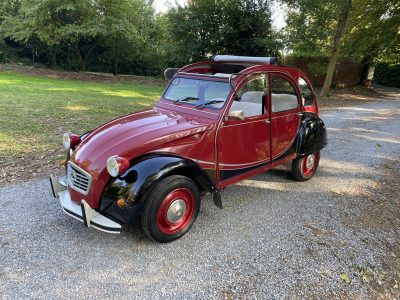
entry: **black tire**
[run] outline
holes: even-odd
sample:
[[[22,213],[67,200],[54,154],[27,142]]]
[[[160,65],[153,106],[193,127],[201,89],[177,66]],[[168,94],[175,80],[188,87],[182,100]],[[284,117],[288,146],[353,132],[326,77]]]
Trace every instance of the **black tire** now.
[[[319,165],[320,156],[320,152],[316,152],[311,154],[304,157],[298,158],[292,161],[292,174],[295,179],[299,181],[304,181],[308,180],[313,177]],[[313,161],[311,169],[307,167],[307,159],[310,159],[311,156],[314,156]]]
[[[153,240],[162,243],[168,243],[180,238],[187,233],[196,220],[200,206],[200,195],[199,190],[195,182],[184,176],[174,175],[165,178],[155,185],[148,195],[144,211],[142,215],[142,227],[146,235]],[[185,209],[182,216],[180,216],[182,209],[178,210],[178,214],[177,218],[182,218],[176,223],[171,223],[167,216],[173,203],[180,202],[179,206],[181,209],[183,200]]]

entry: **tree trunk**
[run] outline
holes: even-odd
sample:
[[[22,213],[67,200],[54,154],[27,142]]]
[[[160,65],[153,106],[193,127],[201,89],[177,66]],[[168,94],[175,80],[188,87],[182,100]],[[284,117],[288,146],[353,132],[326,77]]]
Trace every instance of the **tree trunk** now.
[[[85,72],[86,70],[86,58],[82,58],[82,56],[80,56],[80,70],[81,72]]]
[[[78,50],[79,55],[80,59],[80,64],[81,72],[85,72],[88,62],[90,62],[89,57],[91,57],[91,54],[94,49],[100,44],[102,40],[100,39],[98,39],[98,41],[90,47],[86,45],[86,47],[84,46],[80,47],[82,48],[77,48]]]
[[[85,72],[86,68],[86,61],[87,57],[85,56],[84,58],[79,47],[78,43],[77,42],[74,46],[74,50],[76,54],[76,55],[79,59],[80,67],[80,72]]]
[[[68,70],[69,71],[71,71],[71,57],[70,50],[70,46],[68,43],[67,54]]]
[[[51,69],[56,69],[57,64],[56,55],[56,51],[52,45],[49,50]]]
[[[337,60],[338,55],[341,47],[341,43],[345,30],[346,24],[351,7],[351,0],[346,0],[341,11],[334,40],[333,47],[331,55],[328,66],[327,71],[326,77],[321,91],[319,96],[326,96],[329,92],[331,86]]]
[[[116,37],[115,41],[114,58],[114,73],[113,71],[114,76],[117,76],[118,74],[118,41]]]

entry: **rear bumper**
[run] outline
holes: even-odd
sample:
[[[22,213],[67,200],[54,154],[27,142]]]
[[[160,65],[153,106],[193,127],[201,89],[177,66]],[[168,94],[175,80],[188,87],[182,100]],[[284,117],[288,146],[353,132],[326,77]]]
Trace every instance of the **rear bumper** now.
[[[82,200],[80,205],[72,201],[66,183],[63,179],[57,180],[55,176],[51,174],[50,179],[51,186],[53,193],[54,197],[58,199],[61,205],[62,210],[68,215],[84,223],[85,227],[92,227],[101,231],[109,233],[120,233],[122,228],[120,224],[101,214],[95,210],[91,208],[85,200]]]

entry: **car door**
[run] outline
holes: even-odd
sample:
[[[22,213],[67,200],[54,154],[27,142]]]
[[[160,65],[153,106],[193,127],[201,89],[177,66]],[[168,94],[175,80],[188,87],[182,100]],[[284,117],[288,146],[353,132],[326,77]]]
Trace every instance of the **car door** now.
[[[237,96],[231,105],[217,135],[218,173],[221,186],[224,186],[223,182],[227,182],[231,183],[240,180],[246,173],[266,165],[270,160],[270,128],[268,94],[268,86],[269,82],[267,73],[258,74],[249,76],[244,80],[238,90]],[[237,117],[243,112],[244,116],[243,120]]]
[[[293,145],[298,132],[301,120],[301,98],[299,95],[294,83],[290,77],[279,73],[272,73],[270,78],[271,118],[271,148],[272,160],[276,161],[289,155],[295,152],[295,145]]]

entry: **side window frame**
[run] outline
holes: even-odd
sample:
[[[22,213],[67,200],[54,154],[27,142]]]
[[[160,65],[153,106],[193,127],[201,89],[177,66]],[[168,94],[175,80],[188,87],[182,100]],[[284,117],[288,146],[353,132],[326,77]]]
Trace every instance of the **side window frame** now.
[[[239,83],[236,89],[234,98],[233,99],[230,104],[230,106],[226,113],[227,118],[231,110],[234,103],[238,97],[241,99],[242,95],[240,97],[240,91],[251,81],[259,79],[263,77],[265,78],[265,85],[262,98],[262,105],[261,109],[264,112],[258,115],[248,116],[245,115],[245,117],[244,121],[250,119],[263,117],[269,114],[270,107],[269,109],[269,107],[267,98],[269,97],[270,83],[270,73],[268,72],[259,72],[257,73],[249,74],[242,79]],[[248,91],[244,93],[243,94],[244,94],[252,91]]]
[[[290,77],[290,76],[283,73],[273,72],[272,73],[271,71],[269,81],[270,79],[269,88],[270,108],[271,114],[278,114],[302,109],[302,98],[298,87],[293,78]],[[272,81],[274,77],[278,77],[283,79],[289,82],[293,89],[296,94],[297,104],[296,108],[288,109],[287,110],[273,111],[272,107],[273,103],[272,94]]]

